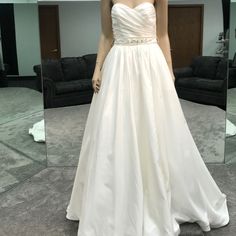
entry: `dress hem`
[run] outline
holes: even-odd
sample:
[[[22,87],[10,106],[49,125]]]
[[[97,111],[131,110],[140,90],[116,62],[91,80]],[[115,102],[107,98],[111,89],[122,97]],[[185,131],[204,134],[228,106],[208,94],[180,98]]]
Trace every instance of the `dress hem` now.
[[[194,222],[189,222],[192,223],[197,223],[203,232],[208,232],[212,230],[213,229],[214,229],[218,228],[223,227],[229,224],[230,220],[228,216],[223,222],[224,223],[216,224],[212,224],[204,225],[196,221]],[[80,221],[79,217],[74,217],[76,216],[70,215],[67,211],[66,216],[66,217],[68,220],[75,221]],[[180,232],[180,227],[178,232],[179,234]]]

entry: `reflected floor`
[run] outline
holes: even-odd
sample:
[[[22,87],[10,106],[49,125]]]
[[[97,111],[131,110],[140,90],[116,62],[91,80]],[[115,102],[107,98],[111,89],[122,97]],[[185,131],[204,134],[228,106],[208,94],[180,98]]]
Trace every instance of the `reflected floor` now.
[[[231,121],[232,123],[236,125],[236,88],[232,88],[227,90],[227,119]],[[236,150],[235,146],[236,142],[236,135],[229,137],[226,138],[225,152],[226,154],[226,162],[229,163],[236,163]]]
[[[46,132],[47,130],[48,157],[49,165],[58,165],[58,167],[49,167],[4,193],[0,195],[0,236],[14,235],[23,236],[27,235],[42,236],[77,236],[78,222],[66,221],[65,214],[66,207],[70,196],[76,169],[76,167],[63,167],[63,165],[68,166],[76,166],[78,162],[78,158],[85,124],[90,104],[60,108],[46,109],[45,114]],[[183,110],[190,129],[202,155],[205,161],[211,162],[222,161],[223,154],[221,145],[223,145],[225,112],[216,107],[198,104],[180,99]],[[236,205],[235,201],[236,189],[235,185],[236,175],[236,166],[227,166],[220,164],[208,164],[209,169],[222,191],[228,195],[228,203],[231,219],[231,224],[218,230],[213,230],[205,235],[210,236],[231,236],[235,235],[235,219]],[[204,235],[198,225],[185,223],[181,227],[181,236],[197,236]],[[25,166],[30,165],[30,161],[22,159]],[[34,155],[28,155],[34,161]],[[10,180],[14,183],[14,177]],[[18,154],[23,152],[19,151]]]
[[[46,148],[45,143],[36,143],[28,132],[29,128],[31,128],[35,122],[37,122],[43,118],[43,101],[41,93],[31,89],[19,87],[7,87],[0,89],[0,98],[1,102],[0,107],[1,114],[0,119],[0,158],[1,156],[0,165],[0,193],[5,191],[15,186],[20,182],[30,177],[46,167]]]
[[[90,104],[86,104],[84,105],[73,106],[45,109],[45,115],[46,133],[48,166],[77,166],[78,162],[84,129]],[[215,106],[205,105],[192,102],[186,100],[180,99],[181,105],[191,132],[196,143],[203,158],[206,163],[222,163],[224,160],[224,150],[225,128],[225,111]]]
[[[76,167],[51,167],[46,169],[45,169],[25,182],[20,184],[15,188],[5,193],[0,196],[0,235],[3,236],[13,235],[22,236],[28,235],[39,236],[77,236],[78,222],[69,221],[65,217],[66,206],[67,206],[71,192]],[[217,229],[212,229],[212,231],[204,234],[208,236],[235,236],[236,218],[236,187],[235,183],[236,179],[236,165],[228,166],[221,164],[208,164],[207,166],[221,190],[227,195],[229,212],[230,214],[230,224],[224,227]],[[186,224],[181,225],[181,236],[200,236],[204,235],[197,224]]]

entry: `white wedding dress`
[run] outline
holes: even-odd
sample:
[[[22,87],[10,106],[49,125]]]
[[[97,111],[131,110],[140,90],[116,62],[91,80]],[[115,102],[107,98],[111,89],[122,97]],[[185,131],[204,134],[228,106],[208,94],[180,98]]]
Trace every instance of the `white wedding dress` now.
[[[87,119],[79,158],[79,162],[69,203],[67,209],[66,219],[79,220],[78,236],[170,236],[179,235],[180,231],[179,224],[185,222],[197,222],[204,231],[208,231],[212,228],[224,226],[229,222],[229,218],[226,195],[220,191],[202,159],[191,134],[184,116],[166,60],[156,37],[156,18],[154,5],[148,2],[144,2],[133,8],[121,3],[114,4],[111,11],[113,31],[115,42],[106,57],[101,71],[102,75],[102,81],[99,93],[94,93]]]

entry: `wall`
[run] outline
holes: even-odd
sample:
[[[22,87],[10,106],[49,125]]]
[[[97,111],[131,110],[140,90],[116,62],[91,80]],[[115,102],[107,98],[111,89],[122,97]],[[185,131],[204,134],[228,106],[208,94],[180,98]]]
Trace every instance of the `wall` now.
[[[85,1],[67,2],[55,1],[51,1],[51,4],[58,4],[60,17],[61,42],[62,56],[71,56],[80,55],[88,53],[92,53],[97,51],[99,37],[100,27],[100,13],[99,9],[100,3],[99,1]],[[222,5],[221,0],[187,0],[183,1],[179,0],[169,0],[169,4],[204,4],[203,46],[203,55],[215,55],[216,50],[219,45],[216,43],[219,32],[223,32],[223,18]],[[40,2],[45,2],[41,0]]]
[[[15,23],[16,37],[17,57],[18,61],[19,75],[22,76],[31,76],[36,74],[33,71],[33,65],[40,64],[40,44],[39,37],[38,14],[38,9],[37,4],[14,4],[14,11]]]
[[[61,53],[62,57],[69,56],[78,56],[91,53],[97,53],[98,44],[100,33],[100,21],[99,2],[76,2],[72,3],[59,3],[60,28],[61,46]]]

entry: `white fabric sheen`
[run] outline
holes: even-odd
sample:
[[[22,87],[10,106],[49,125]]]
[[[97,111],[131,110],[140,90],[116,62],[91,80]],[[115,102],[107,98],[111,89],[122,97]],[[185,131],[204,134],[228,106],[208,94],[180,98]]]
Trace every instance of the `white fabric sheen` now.
[[[79,160],[70,201],[67,208],[67,219],[74,220],[79,220],[78,236],[177,236],[180,232],[179,224],[185,222],[197,222],[205,232],[211,228],[220,227],[228,223],[229,217],[226,200],[226,195],[220,191],[202,159],[188,127],[163,52],[157,43],[145,43],[129,44],[114,44],[105,59],[102,69],[102,81],[99,94],[94,93],[87,118]],[[115,4],[112,9],[113,30],[116,40],[124,40],[128,38],[147,37],[155,37],[154,32],[156,22],[154,6],[149,3],[144,3],[133,9],[122,4]]]
[[[41,120],[41,121],[34,123],[32,128],[29,128],[28,133],[32,135],[35,142],[45,142],[45,128],[44,119]]]

